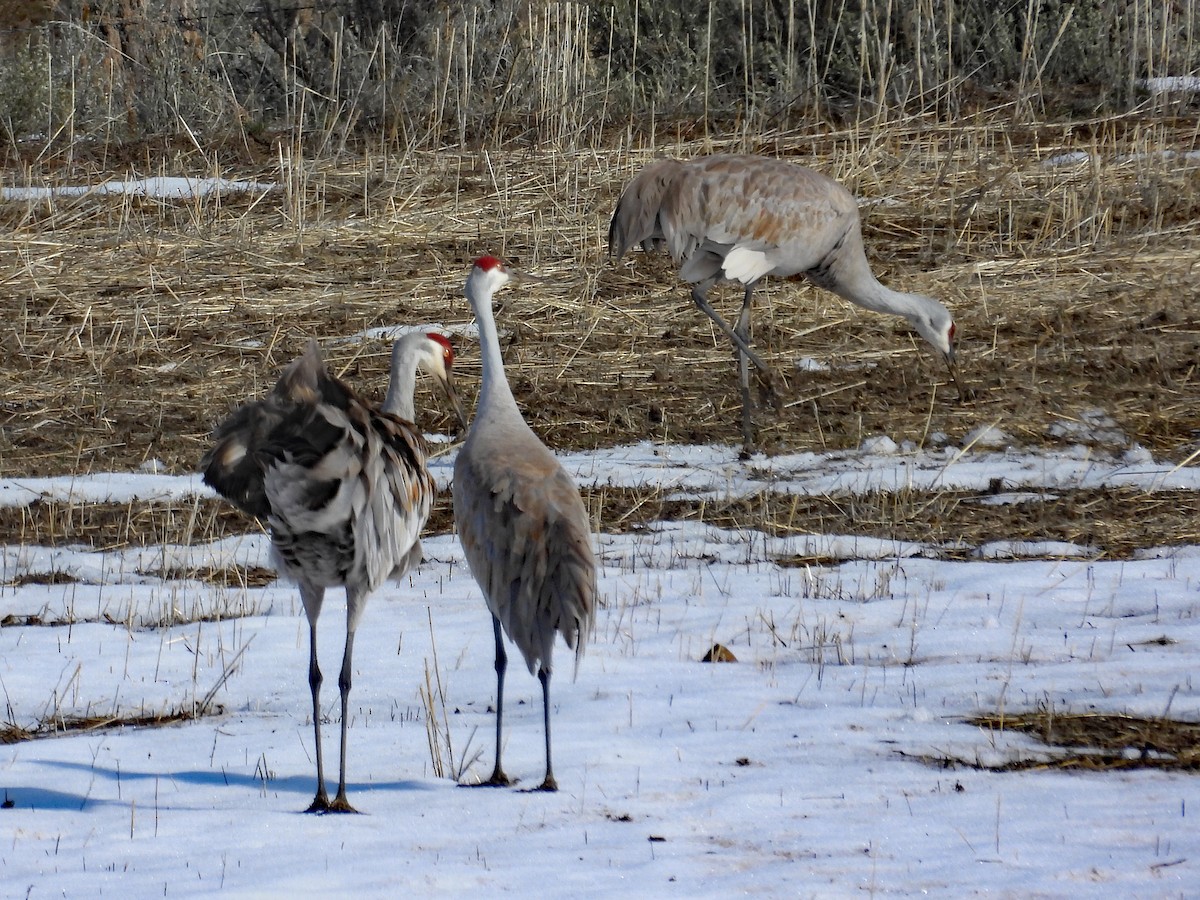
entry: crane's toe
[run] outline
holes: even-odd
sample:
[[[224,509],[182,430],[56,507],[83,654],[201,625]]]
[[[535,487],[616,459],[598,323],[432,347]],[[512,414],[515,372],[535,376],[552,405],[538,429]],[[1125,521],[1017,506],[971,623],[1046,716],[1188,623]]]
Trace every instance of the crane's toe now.
[[[458,782],[458,786],[471,788],[486,787],[512,787],[516,782],[512,779],[497,766],[488,779],[473,783],[465,782]]]
[[[503,771],[496,769],[486,781],[480,783],[480,786],[493,787],[509,787],[515,784],[514,780],[507,776]]]

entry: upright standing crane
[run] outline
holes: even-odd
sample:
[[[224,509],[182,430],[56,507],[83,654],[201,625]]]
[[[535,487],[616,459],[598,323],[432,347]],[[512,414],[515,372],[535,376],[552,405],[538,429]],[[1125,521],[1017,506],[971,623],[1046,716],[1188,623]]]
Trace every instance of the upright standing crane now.
[[[530,429],[521,414],[506,379],[492,307],[492,295],[512,277],[504,265],[492,256],[478,258],[468,276],[465,291],[478,323],[482,360],[482,384],[476,413],[455,463],[452,490],[456,525],[469,567],[482,592],[493,620],[497,682],[495,766],[486,785],[511,784],[501,765],[503,694],[507,658],[502,633],[517,645],[532,675],[535,671],[542,686],[546,771],[539,790],[554,791],[558,787],[552,770],[549,691],[554,643],[560,633],[579,663],[593,627],[596,597],[596,571],[588,516],[577,488],[555,456]]]
[[[429,515],[436,485],[427,468],[428,446],[412,420],[416,372],[419,367],[439,380],[466,427],[451,378],[454,355],[449,340],[438,333],[412,332],[394,342],[388,391],[381,409],[374,409],[356,396],[349,386],[326,371],[315,341],[283,371],[274,389],[263,399],[242,405],[214,431],[215,444],[201,460],[204,481],[238,508],[268,523],[275,568],[298,584],[309,626],[310,648],[308,679],[311,691],[318,788],[308,812],[356,812],[346,797],[346,757],[353,642],[367,596],[387,578],[397,579],[420,559],[419,534]],[[325,787],[319,694],[322,681],[317,652],[317,624],[327,586],[344,586],[346,594],[346,637],[339,679],[341,714],[339,778],[336,797],[330,802]]]

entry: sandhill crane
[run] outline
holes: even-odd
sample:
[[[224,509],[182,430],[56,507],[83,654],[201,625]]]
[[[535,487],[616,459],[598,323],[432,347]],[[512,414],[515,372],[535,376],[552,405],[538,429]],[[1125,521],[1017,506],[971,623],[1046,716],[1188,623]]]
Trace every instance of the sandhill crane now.
[[[510,273],[498,259],[487,255],[476,260],[464,288],[478,323],[482,360],[482,382],[476,414],[455,462],[452,490],[455,520],[468,565],[483,594],[493,620],[497,682],[495,766],[486,785],[511,784],[501,765],[503,691],[507,657],[501,631],[518,646],[532,675],[535,671],[542,686],[546,771],[540,790],[553,791],[558,788],[552,771],[549,690],[554,642],[559,633],[576,653],[576,670],[594,622],[596,572],[587,513],[575,484],[549,449],[538,438],[523,419],[506,379],[492,308],[492,294],[510,280]]]
[[[308,812],[355,812],[346,797],[346,756],[353,641],[368,595],[389,577],[398,578],[420,559],[419,534],[429,515],[436,485],[426,467],[429,447],[413,422],[413,397],[417,367],[431,373],[442,386],[466,426],[451,380],[454,354],[448,339],[437,333],[411,332],[393,343],[389,389],[378,411],[360,400],[346,384],[326,371],[315,341],[283,371],[273,391],[263,399],[243,405],[214,431],[215,444],[201,460],[204,481],[240,509],[265,521],[270,529],[272,554],[277,570],[298,583],[309,627],[310,647],[308,678],[311,691],[318,787]],[[341,718],[339,778],[336,796],[331,803],[325,788],[319,695],[323,676],[318,665],[316,626],[327,586],[343,585],[346,593],[346,637],[339,679]]]
[[[692,299],[732,341],[738,354],[743,408],[743,437],[748,445],[754,442],[749,384],[750,361],[770,378],[769,368],[750,346],[749,325],[753,290],[763,277],[803,275],[809,280],[870,311],[900,315],[945,358],[961,397],[963,393],[954,368],[954,323],[945,306],[929,297],[887,289],[872,274],[864,251],[857,202],[847,190],[825,175],[784,160],[747,155],[716,155],[685,161],[664,158],[645,166],[621,194],[609,227],[609,253],[619,258],[637,244],[647,251],[665,243],[684,280],[692,284]],[[743,306],[733,328],[711,307],[706,294],[722,278],[744,285]]]

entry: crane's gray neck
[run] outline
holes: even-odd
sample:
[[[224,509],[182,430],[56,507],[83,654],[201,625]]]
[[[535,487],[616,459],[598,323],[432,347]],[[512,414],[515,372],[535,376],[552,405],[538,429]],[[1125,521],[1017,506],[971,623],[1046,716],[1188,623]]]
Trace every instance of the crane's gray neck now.
[[[391,366],[388,389],[381,410],[410,422],[415,422],[415,407],[414,400],[417,363],[416,353],[407,352],[408,343],[403,340],[397,340],[392,348]]]
[[[478,405],[481,411],[500,405],[506,405],[516,409],[516,403],[505,375],[501,351],[493,311],[491,292],[480,291],[473,282],[468,288],[467,295],[475,314],[479,335],[482,369],[482,381]]]
[[[931,305],[941,306],[925,296],[893,290],[880,283],[870,272],[852,282],[842,281],[829,286],[833,291],[847,300],[865,309],[875,312],[900,316],[913,323],[924,314],[928,317]]]

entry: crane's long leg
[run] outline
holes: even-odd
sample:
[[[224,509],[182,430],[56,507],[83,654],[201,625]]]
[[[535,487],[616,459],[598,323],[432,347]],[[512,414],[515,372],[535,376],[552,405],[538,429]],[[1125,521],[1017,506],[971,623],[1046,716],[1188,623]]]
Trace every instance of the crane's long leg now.
[[[543,693],[544,725],[546,764],[546,772],[544,780],[537,790],[550,792],[557,791],[558,787],[552,771],[551,754],[550,700],[549,695],[550,672],[548,668],[542,666],[537,674],[541,684]]]
[[[346,768],[349,713],[348,700],[352,682],[352,659],[353,645],[358,622],[365,602],[365,596],[356,589],[347,586],[347,632],[342,664],[338,681],[341,703],[342,716],[340,734],[339,780],[337,794],[329,807],[329,812],[357,813],[348,801],[346,793]]]
[[[701,290],[701,284],[692,287],[692,297],[698,308],[711,318],[718,327],[734,344],[736,348],[747,356],[764,375],[771,378],[771,371],[769,367],[762,359],[749,345],[747,340],[739,335],[711,305]],[[753,284],[747,288],[748,292]]]
[[[507,663],[507,654],[504,646],[500,620],[493,615],[493,621],[495,644],[495,669],[497,677],[496,716],[496,743],[494,768],[490,777],[484,784],[490,786],[509,786],[512,782],[504,772],[501,765],[501,753],[503,698],[504,681]]]
[[[743,441],[746,446],[754,446],[756,439],[753,422],[753,401],[751,397],[750,386],[749,357],[743,348],[749,345],[749,329],[752,304],[753,284],[746,287],[741,311],[734,332],[741,341],[735,341],[739,362],[739,377],[742,401],[742,419]]]
[[[316,628],[324,595],[324,588],[312,586],[302,581],[300,588],[301,595],[309,625],[310,637],[310,652],[308,674],[308,680],[312,697],[312,709],[317,770],[317,787],[314,799],[306,812],[322,813],[328,811],[330,805],[325,786],[321,731],[321,725],[319,695],[323,678],[318,665]]]

